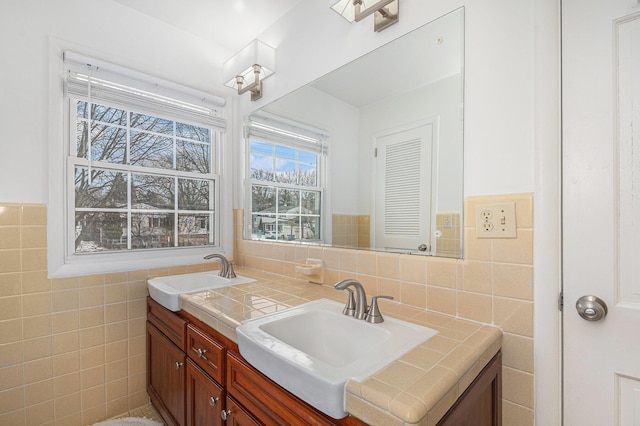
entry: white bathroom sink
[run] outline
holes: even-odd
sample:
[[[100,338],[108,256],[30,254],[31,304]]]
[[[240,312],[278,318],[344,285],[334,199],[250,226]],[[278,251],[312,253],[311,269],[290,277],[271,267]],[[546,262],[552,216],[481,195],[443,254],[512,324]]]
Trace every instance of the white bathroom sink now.
[[[321,299],[281,311],[245,321],[236,329],[240,354],[257,369],[280,385],[319,410],[335,418],[346,417],[344,405],[344,388],[350,378],[362,380],[436,334],[435,330],[387,317],[383,323],[373,324],[342,314],[343,304],[325,299]]]
[[[251,282],[256,280],[250,278],[239,276],[229,279],[218,276],[218,271],[208,271],[210,272],[195,273],[158,277],[147,280],[147,285],[151,298],[163,306],[172,311],[180,311],[179,298],[180,294],[190,293]]]

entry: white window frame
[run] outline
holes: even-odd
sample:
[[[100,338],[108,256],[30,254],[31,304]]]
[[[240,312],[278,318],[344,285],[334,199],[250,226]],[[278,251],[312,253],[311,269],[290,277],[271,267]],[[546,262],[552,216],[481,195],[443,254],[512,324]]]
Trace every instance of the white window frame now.
[[[70,153],[67,164],[67,194],[67,229],[72,230],[75,226],[75,215],[68,212],[78,211],[75,205],[73,193],[74,189],[73,184],[76,167],[107,169],[124,173],[134,173],[160,175],[171,177],[186,178],[211,181],[214,185],[210,195],[214,209],[212,213],[210,233],[212,237],[207,246],[212,249],[219,245],[219,235],[220,224],[218,218],[219,214],[216,208],[219,204],[220,176],[217,172],[218,166],[219,141],[222,135],[222,130],[206,126],[210,131],[210,156],[211,172],[207,174],[184,172],[123,164],[107,163],[78,157],[74,155],[76,149],[77,139],[70,133],[68,149]],[[78,123],[76,109],[77,102],[91,102],[87,98],[69,95],[67,99],[69,110],[69,129],[75,129]],[[133,208],[129,199],[127,208],[120,209],[119,213],[129,213],[133,212],[154,214],[163,213],[187,213],[202,214],[202,211],[188,211],[180,210],[176,207],[172,210],[153,210],[143,211]],[[140,113],[155,117],[157,115],[138,110],[133,111],[125,105],[111,102],[108,106],[118,108],[130,113]],[[71,237],[67,237],[67,253],[74,253],[75,247]],[[112,209],[97,208],[89,209],[83,208],[82,211],[103,211]],[[112,126],[120,127],[128,133],[137,130],[124,126]],[[107,105],[103,102],[97,101],[92,104]],[[142,250],[144,249],[129,249],[128,252]],[[81,256],[89,256],[93,254],[85,253]],[[169,120],[168,116],[158,117]],[[206,127],[200,123],[186,123],[195,124]],[[96,253],[96,255],[104,255],[107,253]],[[173,120],[175,124],[179,120]],[[127,229],[131,228],[130,223]]]
[[[75,128],[69,129],[73,118],[70,109],[71,96],[66,92],[64,82],[66,78],[65,67],[65,46],[53,41],[50,45],[50,94],[49,103],[50,135],[48,228],[48,268],[50,277],[58,277],[111,272],[163,268],[201,263],[203,256],[212,253],[220,253],[232,257],[233,241],[231,182],[231,149],[225,149],[226,131],[225,100],[216,96],[178,85],[87,56],[72,53],[71,58],[86,60],[126,82],[146,84],[143,88],[162,95],[187,101],[197,99],[214,108],[216,115],[215,126],[210,124],[202,126],[212,128],[212,167],[217,173],[211,175],[215,180],[215,225],[218,229],[212,230],[216,238],[214,245],[187,247],[119,251],[76,255],[73,240],[75,229],[75,208],[73,199],[74,183],[72,179],[75,159],[69,158],[76,152],[70,147],[75,141]],[[181,122],[190,122],[172,113],[161,114],[155,111],[144,111],[129,105],[109,104]],[[204,125],[198,120],[192,124]]]
[[[327,219],[326,215],[328,203],[326,187],[329,132],[305,124],[264,111],[252,113],[244,122],[245,136],[245,180],[247,184],[245,190],[245,203],[247,207],[244,217],[244,230],[245,238],[250,239],[301,244],[320,244],[327,240]],[[253,185],[269,186],[286,189],[304,190],[306,189],[319,192],[321,197],[320,216],[320,235],[315,239],[306,241],[298,239],[290,241],[278,239],[274,240],[252,237],[253,210],[252,205],[252,189]],[[250,144],[253,136],[266,142],[301,150],[315,152],[317,156],[317,167],[318,179],[315,187],[311,187],[259,180],[251,178],[251,168],[250,163],[251,149]]]

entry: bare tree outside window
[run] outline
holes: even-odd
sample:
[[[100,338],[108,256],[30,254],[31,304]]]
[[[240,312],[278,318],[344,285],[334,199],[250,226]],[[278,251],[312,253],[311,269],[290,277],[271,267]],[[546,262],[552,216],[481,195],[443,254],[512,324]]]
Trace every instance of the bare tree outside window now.
[[[283,146],[262,140],[252,139],[250,145],[251,212],[252,216],[252,236],[258,238],[292,241],[318,241],[321,237],[321,192],[318,188],[318,165],[317,154],[300,149]]]
[[[202,245],[211,245],[214,239],[212,233],[215,210],[215,180],[212,174],[212,131],[208,128],[106,105],[92,104],[84,100],[75,100],[76,125],[75,208],[75,253],[159,248]]]

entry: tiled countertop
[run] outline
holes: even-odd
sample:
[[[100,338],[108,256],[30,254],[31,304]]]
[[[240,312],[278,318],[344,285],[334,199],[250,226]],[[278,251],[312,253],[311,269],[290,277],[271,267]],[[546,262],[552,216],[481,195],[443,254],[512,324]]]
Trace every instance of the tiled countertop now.
[[[363,381],[350,380],[347,385],[346,411],[367,423],[390,425],[435,425],[485,366],[501,348],[502,332],[497,328],[386,301],[380,300],[380,309],[384,316],[393,317],[437,330],[438,334]],[[238,274],[256,279],[255,282],[180,296],[180,307],[230,339],[237,342],[235,329],[243,320],[257,317],[322,298],[345,302],[347,293],[332,288],[299,280],[247,269],[238,269]]]

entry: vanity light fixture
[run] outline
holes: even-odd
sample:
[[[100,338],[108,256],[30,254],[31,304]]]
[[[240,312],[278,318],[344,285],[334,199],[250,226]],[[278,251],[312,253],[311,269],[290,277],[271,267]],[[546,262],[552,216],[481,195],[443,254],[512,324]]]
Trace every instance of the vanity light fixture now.
[[[354,21],[358,22],[368,16],[374,13],[374,31],[378,32],[383,30],[399,21],[399,0],[329,0],[331,8],[350,22]]]
[[[275,49],[258,40],[254,40],[239,52],[223,64],[223,80],[225,85],[237,90],[239,95],[247,92],[251,92],[251,100],[254,101],[262,98],[262,81],[274,73],[275,73]]]

